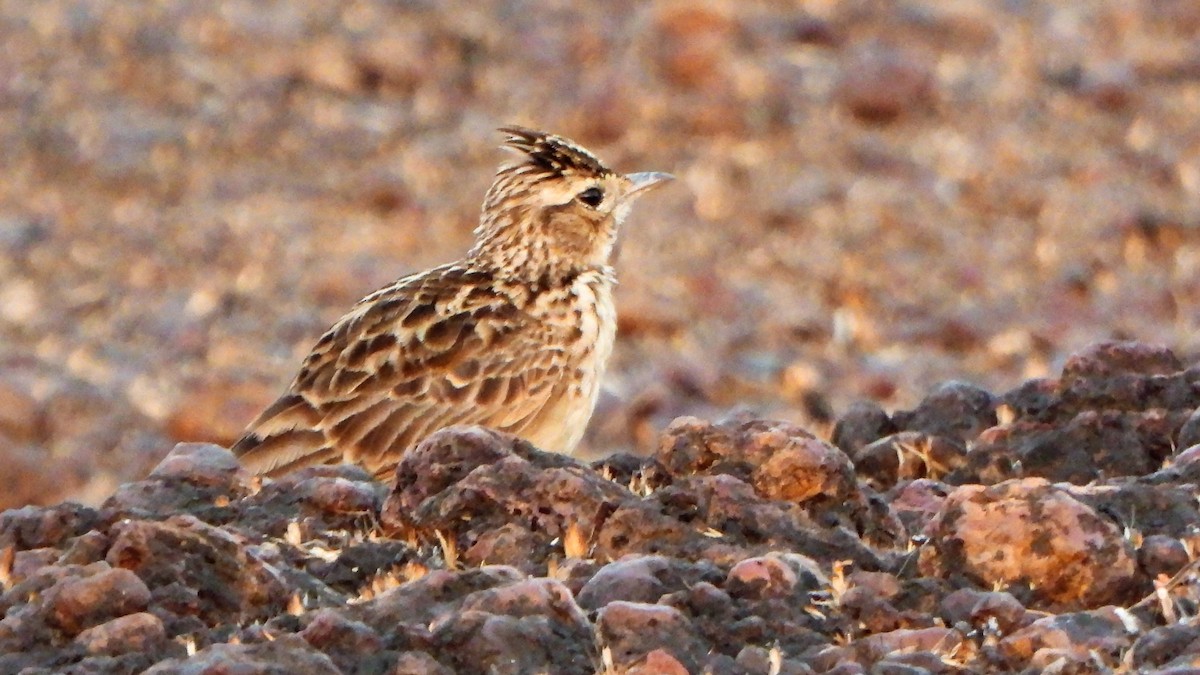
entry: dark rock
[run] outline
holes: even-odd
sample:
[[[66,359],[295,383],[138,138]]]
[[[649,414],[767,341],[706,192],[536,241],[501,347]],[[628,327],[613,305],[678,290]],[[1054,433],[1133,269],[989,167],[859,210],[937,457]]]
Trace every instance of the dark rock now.
[[[939,479],[963,466],[967,453],[965,446],[958,442],[941,436],[932,436],[923,432],[905,431],[884,437],[862,448],[853,459],[859,476],[869,481],[872,486],[882,490],[890,489],[900,481],[927,478]]]
[[[972,440],[984,430],[997,424],[996,410],[997,400],[992,394],[978,387],[963,382],[950,381],[939,384],[911,411],[901,411],[893,414],[892,419],[898,429],[922,432],[931,436],[939,436],[962,443]]]
[[[1171,454],[1173,439],[1182,421],[1179,416],[1157,411],[1134,413],[1111,411],[1083,411],[1065,424],[1023,421],[993,429],[981,437],[967,458],[967,466],[947,478],[952,483],[974,482],[993,483],[1019,476],[1036,476],[1059,482],[1084,484],[1103,477],[1144,475],[1153,472]]]
[[[1154,627],[1137,638],[1131,649],[1131,665],[1139,671],[1144,672],[1163,667],[1185,654],[1200,655],[1200,626],[1180,624]]]
[[[7,546],[12,546],[19,550],[58,546],[66,539],[80,535],[93,528],[99,520],[98,513],[93,509],[70,503],[45,508],[29,506],[0,513],[0,550]]]
[[[878,404],[868,401],[857,401],[835,423],[831,439],[835,445],[852,458],[856,458],[863,447],[896,431],[896,427],[889,416]]]
[[[1174,575],[1190,562],[1190,557],[1187,548],[1179,539],[1161,534],[1152,534],[1144,537],[1138,549],[1137,556],[1139,566],[1146,575],[1152,578],[1163,575],[1169,578]]]
[[[547,672],[591,674],[598,659],[591,639],[591,626],[567,588],[557,581],[546,579],[530,579],[512,584],[479,591],[467,597],[452,620],[433,624],[434,639],[459,672],[485,672],[508,673]]]
[[[615,600],[623,600],[632,602],[655,603],[665,594],[699,582],[707,576],[711,576],[715,568],[682,564],[667,557],[654,555],[642,556],[632,555],[601,567],[587,582],[576,596],[581,607],[590,610],[597,609]]]

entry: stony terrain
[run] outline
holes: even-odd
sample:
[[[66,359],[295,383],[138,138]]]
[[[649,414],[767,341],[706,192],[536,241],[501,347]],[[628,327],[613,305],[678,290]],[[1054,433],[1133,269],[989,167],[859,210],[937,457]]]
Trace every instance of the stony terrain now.
[[[619,259],[621,334],[607,392],[587,443],[595,456],[611,451],[654,452],[660,431],[680,414],[718,419],[739,406],[828,435],[830,422],[858,398],[909,409],[939,381],[958,378],[996,391],[1057,371],[1066,355],[1102,338],[1130,338],[1169,345],[1186,360],[1200,354],[1200,45],[1200,5],[1190,0],[881,1],[540,3],[516,0],[226,1],[0,0],[0,458],[0,508],[72,498],[97,505],[123,481],[143,478],[176,440],[228,443],[282,389],[321,331],[363,295],[395,277],[457,257],[467,248],[482,195],[501,156],[495,127],[512,122],[557,130],[587,144],[620,169],[673,171],[676,184],[638,206]]]
[[[1184,673],[1200,669],[1198,485],[1200,471],[1200,364],[1186,368],[1170,351],[1135,343],[1104,343],[1073,355],[1058,378],[1032,380],[1000,396],[959,382],[937,387],[914,408],[889,415],[874,406],[858,406],[838,420],[831,444],[790,423],[741,416],[715,423],[680,417],[661,434],[653,456],[615,455],[590,466],[480,427],[454,427],[434,434],[402,461],[390,487],[349,466],[304,470],[274,481],[251,478],[219,445],[181,444],[143,480],[123,485],[97,509],[71,504],[10,510],[0,517],[0,672],[23,673],[637,673]]]
[[[0,0],[0,593],[0,673],[652,673],[1191,672],[1200,667],[1200,504],[1200,42],[1200,4],[1191,0],[682,2],[541,3],[517,0],[228,0],[224,1]],[[638,206],[618,260],[620,340],[582,460],[553,456],[483,429],[450,429],[427,440],[385,485],[343,466],[262,482],[243,474],[224,448],[283,387],[320,332],[365,293],[399,276],[461,255],[500,153],[494,128],[512,122],[574,136],[621,170],[670,170],[680,180]]]

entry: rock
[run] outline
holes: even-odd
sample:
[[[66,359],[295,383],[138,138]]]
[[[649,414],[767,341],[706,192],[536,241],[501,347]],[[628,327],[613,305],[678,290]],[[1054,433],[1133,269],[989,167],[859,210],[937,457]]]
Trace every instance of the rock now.
[[[1138,413],[1110,410],[1081,412],[1065,424],[1022,421],[996,428],[981,436],[969,455],[965,467],[948,478],[951,482],[975,482],[992,483],[1019,476],[1038,476],[1049,480],[1085,484],[1104,476],[1136,476],[1151,473],[1170,455],[1176,431],[1182,422],[1179,416],[1157,411]]]
[[[513,436],[478,427],[452,427],[432,434],[405,456],[398,467],[395,487],[383,506],[382,522],[400,531],[411,531],[433,540],[435,531],[453,536],[467,563],[494,562],[526,565],[545,556],[567,536],[590,536],[602,515],[632,496],[626,489],[604,479],[568,457],[542,452]]]
[[[920,566],[924,574],[946,577],[962,576],[986,587],[1002,584],[1027,584],[1038,603],[1049,606],[1090,607],[1129,599],[1137,586],[1136,568],[1132,550],[1116,524],[1104,518],[1060,488],[1040,479],[1011,480],[992,487],[963,486],[951,493],[925,532],[931,545],[921,551]]]
[[[555,580],[532,579],[479,591],[467,597],[453,619],[433,624],[434,639],[451,658],[457,672],[502,672],[506,673],[547,672],[590,674],[596,658],[591,640],[591,626],[567,588]]]
[[[999,649],[1012,664],[1030,662],[1036,666],[1044,667],[1061,658],[1085,663],[1088,653],[1117,654],[1128,649],[1133,644],[1132,631],[1134,627],[1119,615],[1117,608],[1105,607],[1090,611],[1044,617],[1000,640]]]
[[[1169,577],[1173,576],[1191,561],[1187,548],[1179,539],[1161,534],[1152,534],[1145,537],[1138,548],[1137,557],[1139,566],[1146,575],[1152,578],[1162,575]]]
[[[264,675],[282,675],[292,673],[302,673],[316,675],[340,675],[341,672],[329,657],[317,651],[298,635],[284,635],[272,641],[255,644],[214,644],[202,649],[191,657],[167,659],[145,671],[145,675],[190,675],[194,673],[216,673],[221,672],[260,673]]]
[[[596,620],[596,631],[601,648],[611,655],[614,664],[619,668],[626,668],[644,662],[649,654],[658,649],[665,649],[672,659],[682,665],[686,672],[696,672],[704,657],[705,650],[701,641],[685,616],[673,607],[617,601],[609,604],[599,611]]]
[[[631,555],[603,566],[589,579],[576,596],[581,607],[590,610],[597,609],[616,600],[654,604],[669,590],[676,590],[683,586],[685,577],[677,567],[672,566],[672,560],[666,557],[655,555]]]
[[[898,429],[920,432],[964,443],[975,438],[984,430],[997,424],[996,410],[997,400],[992,394],[976,386],[964,382],[951,381],[940,384],[931,391],[913,411],[898,411],[891,418]]]
[[[149,606],[151,595],[147,585],[134,573],[124,569],[107,569],[82,578],[65,579],[46,591],[45,605],[48,611],[48,620],[55,626],[72,636],[88,628],[112,619],[143,611]]]
[[[939,479],[963,466],[967,456],[966,448],[960,443],[941,436],[933,436],[918,431],[904,431],[884,437],[860,449],[853,459],[857,474],[878,489],[885,490],[895,486],[899,481],[926,478]]]
[[[364,655],[375,654],[385,647],[383,639],[373,630],[361,622],[355,621],[332,609],[322,609],[314,613],[309,619],[306,626],[299,634],[312,646],[331,658],[337,667],[344,672],[354,670],[363,660]]]
[[[1129,661],[1131,666],[1142,672],[1147,672],[1175,665],[1183,667],[1196,665],[1195,660],[1200,658],[1200,626],[1180,624],[1153,627],[1137,638],[1132,647]]]
[[[893,433],[897,430],[889,415],[876,403],[868,401],[857,401],[835,422],[831,438],[831,442],[852,458],[856,458],[863,447]]]
[[[897,652],[919,653],[930,652],[935,656],[953,654],[964,642],[964,637],[956,631],[945,628],[926,628],[922,629],[901,629],[869,636],[857,641],[851,646],[830,647],[818,653],[811,662],[821,672],[829,672],[836,664],[852,662],[862,665],[869,665],[877,663]]]
[[[149,652],[161,649],[166,637],[162,621],[154,615],[146,612],[139,612],[118,617],[82,631],[75,637],[74,642],[82,647],[90,654],[116,655],[128,652]]]
[[[286,592],[281,578],[248,551],[236,537],[223,530],[206,524],[190,516],[174,516],[162,522],[140,521],[120,523],[113,527],[114,539],[106,558],[108,564],[137,574],[149,588],[156,603],[177,616],[194,616],[210,626],[236,621],[243,622],[257,618],[264,619],[283,610],[290,594]]]

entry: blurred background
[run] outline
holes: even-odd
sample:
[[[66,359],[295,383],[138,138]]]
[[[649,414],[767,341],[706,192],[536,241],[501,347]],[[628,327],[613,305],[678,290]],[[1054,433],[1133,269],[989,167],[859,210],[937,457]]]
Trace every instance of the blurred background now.
[[[518,123],[572,136],[620,170],[668,170],[680,179],[639,204],[626,227],[619,263],[620,337],[604,395],[586,441],[589,452],[653,449],[658,431],[676,415],[722,416],[737,408],[794,421],[820,433],[855,399],[873,399],[890,410],[911,406],[937,381],[962,378],[1001,393],[1027,378],[1053,374],[1070,351],[1111,336],[1164,343],[1192,361],[1200,350],[1200,4],[1192,0],[1037,1],[942,0],[683,1],[326,0],[0,0],[0,507],[73,499],[98,503],[121,481],[140,477],[181,439],[232,443],[246,423],[281,392],[320,333],[362,296],[399,276],[456,258],[468,248],[482,197],[500,161],[498,125]]]

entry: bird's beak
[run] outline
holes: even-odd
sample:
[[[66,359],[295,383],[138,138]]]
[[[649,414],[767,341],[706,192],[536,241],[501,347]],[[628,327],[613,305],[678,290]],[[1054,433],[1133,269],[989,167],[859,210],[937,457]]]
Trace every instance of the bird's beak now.
[[[631,185],[625,197],[631,197],[638,196],[658,186],[674,179],[674,175],[658,172],[640,172],[625,175]]]

